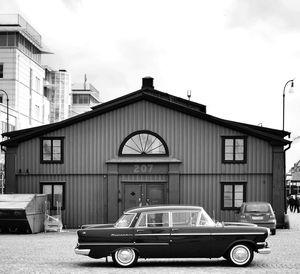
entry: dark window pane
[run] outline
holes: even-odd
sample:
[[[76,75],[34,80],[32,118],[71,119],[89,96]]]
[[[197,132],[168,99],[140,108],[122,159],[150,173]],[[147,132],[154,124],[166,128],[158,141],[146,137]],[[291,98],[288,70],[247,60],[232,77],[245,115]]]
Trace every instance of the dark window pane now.
[[[54,185],[53,188],[54,188],[53,199],[54,207],[61,206],[62,206],[63,188],[63,186],[61,185]]]
[[[16,34],[14,33],[8,33],[8,46],[16,46]]]
[[[5,33],[0,33],[0,46],[7,46],[7,34]]]

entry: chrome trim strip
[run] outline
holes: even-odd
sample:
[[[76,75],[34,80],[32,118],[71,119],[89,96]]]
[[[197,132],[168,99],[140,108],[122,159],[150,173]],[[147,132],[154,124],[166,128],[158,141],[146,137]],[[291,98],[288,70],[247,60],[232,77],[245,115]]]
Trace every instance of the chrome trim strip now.
[[[212,234],[210,233],[178,233],[174,232],[170,234],[173,236],[190,236],[188,235],[196,236],[194,235],[198,236],[196,235],[203,236],[209,236]]]
[[[110,246],[118,245],[116,246],[122,245],[122,246],[139,245],[169,245],[169,243],[113,243],[107,242],[109,243],[91,243],[79,244],[82,246],[107,246],[112,245]],[[86,250],[91,250],[89,249],[85,249]],[[85,250],[83,249],[81,249],[81,250]]]
[[[223,235],[262,235],[265,233],[255,232],[248,232],[250,233],[243,232],[237,233],[239,232],[235,232],[229,233],[231,232],[225,233],[227,232],[219,233],[177,233],[171,232],[171,236],[178,236],[176,235],[182,236],[186,236],[193,235],[191,236],[197,235],[202,236],[206,236]]]
[[[83,255],[88,256],[90,252],[90,249],[81,249],[75,248],[75,253],[78,255]]]
[[[146,234],[145,232],[145,234],[141,233],[136,233],[135,236],[170,236],[170,233],[152,233],[154,234],[150,233]]]
[[[112,234],[109,236],[126,236],[124,237],[132,236],[133,238],[133,234]]]
[[[239,232],[241,233],[236,232],[228,233],[230,232],[226,233],[211,233],[211,235],[262,235],[266,234],[262,232]]]
[[[255,244],[260,245],[267,246],[267,243],[265,242],[258,242]]]

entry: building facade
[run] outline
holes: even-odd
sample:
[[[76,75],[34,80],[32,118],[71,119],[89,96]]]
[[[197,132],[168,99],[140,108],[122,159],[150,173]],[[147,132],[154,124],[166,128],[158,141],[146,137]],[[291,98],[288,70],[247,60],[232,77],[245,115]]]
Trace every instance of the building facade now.
[[[70,110],[71,102],[71,74],[65,70],[62,69],[58,70],[54,70],[47,66],[44,66],[45,72],[44,90],[44,94],[50,102],[50,113],[49,117],[50,123],[58,122],[68,118]]]
[[[279,227],[284,223],[284,146],[291,143],[284,139],[288,132],[221,119],[207,114],[205,106],[154,89],[152,77],[143,78],[142,89],[94,107],[92,111],[81,114],[60,122],[28,130],[15,131],[5,134],[9,139],[1,143],[6,148],[7,174],[7,193],[47,193],[54,209],[59,205],[62,205],[63,223],[68,227],[78,227],[85,223],[100,223],[113,222],[129,207],[151,204],[190,204],[203,206],[215,219],[225,221],[234,221],[236,211],[243,201],[269,201],[276,212]]]
[[[90,111],[93,106],[100,104],[100,93],[92,84],[88,83],[85,82],[84,84],[74,83],[72,85],[72,90],[71,97],[72,99],[70,108],[70,112],[69,116],[72,117],[74,116],[85,112]]]
[[[0,15],[0,89],[4,90],[8,94],[9,100],[9,127],[12,129],[21,129],[34,126],[38,126],[49,122],[49,102],[43,93],[43,81],[45,73],[41,63],[41,55],[43,52],[41,36],[34,28],[19,15]],[[6,95],[1,93],[0,97],[1,110],[2,132],[6,130],[6,127],[3,131],[3,126],[6,125]]]

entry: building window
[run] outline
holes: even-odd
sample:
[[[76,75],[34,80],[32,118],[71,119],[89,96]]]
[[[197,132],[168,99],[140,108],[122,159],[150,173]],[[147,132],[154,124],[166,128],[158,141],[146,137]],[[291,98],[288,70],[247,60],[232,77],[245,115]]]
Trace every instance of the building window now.
[[[90,96],[85,94],[73,94],[72,99],[73,97],[73,104],[86,104],[84,105],[90,104]]]
[[[222,210],[234,209],[238,209],[245,200],[246,198],[246,183],[221,183],[221,204]]]
[[[65,209],[65,183],[63,182],[41,182],[40,185],[40,193],[45,194],[47,194],[47,199],[50,204],[50,209],[52,210],[59,209],[57,208]]]
[[[4,76],[4,64],[1,64],[0,62],[0,78],[3,78]]]
[[[35,83],[36,82],[35,84],[36,86],[36,90],[39,94],[40,90],[40,80],[37,76],[36,79]]]
[[[247,146],[246,137],[239,136],[235,137],[230,136],[226,137],[222,137],[222,162],[225,163],[246,163],[247,150]]]
[[[139,131],[133,133],[126,138],[125,139],[122,143],[119,150],[119,155],[136,155],[134,156],[141,155],[155,155],[153,156],[162,155],[168,155],[168,149],[166,144],[162,138],[158,135],[152,132],[148,131]]]
[[[53,138],[41,138],[41,163],[63,163],[64,147],[64,141],[63,137],[55,137]]]
[[[39,119],[40,115],[40,107],[37,105],[35,105],[35,115],[36,119],[40,120]]]

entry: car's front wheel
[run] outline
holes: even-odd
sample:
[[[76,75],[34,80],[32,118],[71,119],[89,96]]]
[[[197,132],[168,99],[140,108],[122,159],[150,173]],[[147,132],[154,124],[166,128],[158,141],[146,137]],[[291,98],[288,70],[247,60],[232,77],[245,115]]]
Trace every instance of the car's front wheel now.
[[[250,264],[252,262],[254,254],[253,255],[253,250],[250,246],[243,244],[238,244],[236,245],[235,245],[230,249],[228,254],[228,258],[231,263],[236,266],[246,266]]]
[[[123,267],[128,267],[133,266],[136,262],[138,258],[136,251],[131,248],[120,248],[112,254],[112,258],[114,263],[118,266]]]

